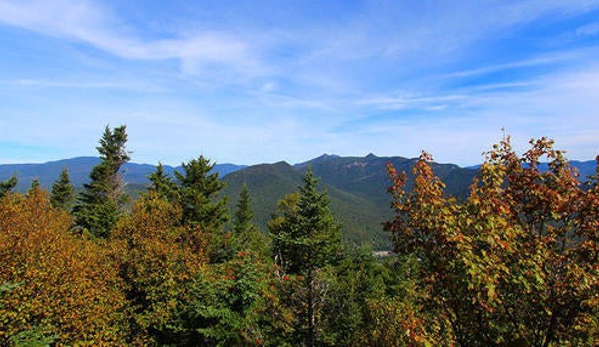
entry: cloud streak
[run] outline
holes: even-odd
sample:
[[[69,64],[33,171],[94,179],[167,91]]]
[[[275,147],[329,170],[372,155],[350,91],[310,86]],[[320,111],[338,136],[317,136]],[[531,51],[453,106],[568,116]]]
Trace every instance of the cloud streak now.
[[[134,35],[135,30],[131,29],[106,7],[88,0],[80,0],[36,1],[0,1],[0,21],[40,33],[87,44],[120,57],[129,59],[156,60],[179,59],[183,72],[192,74],[200,71],[203,65],[223,65],[241,72],[251,67],[257,68],[248,43],[227,33],[212,31],[200,32],[188,37],[165,39],[142,40]]]
[[[158,2],[155,6],[91,0],[19,1],[0,0],[0,39],[8,49],[0,54],[0,125],[14,129],[14,133],[4,135],[0,141],[57,148],[58,156],[92,154],[97,134],[105,124],[128,123],[136,155],[143,161],[177,164],[200,151],[219,160],[246,164],[284,159],[295,163],[323,153],[414,155],[427,148],[441,160],[469,164],[476,163],[485,147],[497,139],[503,126],[520,139],[546,134],[575,147],[571,152],[578,158],[594,157],[599,130],[592,119],[597,116],[593,101],[599,97],[597,22],[589,19],[599,12],[599,1],[497,1],[426,2],[329,2],[307,5],[304,1],[272,2],[267,6],[241,4],[173,3]],[[90,153],[75,153],[82,148],[90,148]]]

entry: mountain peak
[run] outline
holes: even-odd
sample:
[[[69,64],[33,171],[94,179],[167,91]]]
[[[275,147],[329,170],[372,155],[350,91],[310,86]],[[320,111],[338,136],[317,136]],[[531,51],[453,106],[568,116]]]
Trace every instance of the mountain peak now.
[[[326,154],[326,153],[322,155],[313,159],[309,160],[308,161],[296,164],[293,166],[303,168],[311,164],[320,163],[322,163],[331,160],[341,158],[340,156],[332,154]]]
[[[322,155],[310,161],[324,161],[326,160],[340,158],[340,156],[334,154],[330,154],[330,155],[325,153],[325,154]]]

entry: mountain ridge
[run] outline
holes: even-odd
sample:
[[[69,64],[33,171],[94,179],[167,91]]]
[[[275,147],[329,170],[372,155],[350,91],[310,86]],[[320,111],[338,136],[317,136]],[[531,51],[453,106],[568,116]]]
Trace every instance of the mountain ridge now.
[[[69,172],[69,176],[74,186],[79,187],[88,182],[91,169],[100,162],[100,158],[91,156],[73,157],[72,158],[50,161],[43,163],[0,164],[0,181],[8,179],[15,173],[19,179],[17,190],[22,191],[26,190],[30,186],[33,179],[37,179],[43,187],[50,189],[54,181],[58,179],[63,168],[67,168]],[[128,162],[122,166],[121,171],[126,182],[131,184],[144,185],[149,183],[148,175],[156,169],[156,165]],[[229,173],[245,168],[248,166],[226,163],[221,164],[216,164],[213,171],[218,172],[221,177]],[[175,166],[163,165],[165,173],[172,175],[174,171],[181,170],[182,166]]]
[[[229,209],[233,212],[243,185],[247,184],[250,190],[256,225],[266,232],[268,221],[276,210],[277,202],[286,195],[295,192],[303,183],[303,177],[309,165],[312,169],[315,175],[320,180],[319,189],[327,191],[331,201],[331,209],[343,225],[343,237],[346,242],[357,244],[367,243],[380,250],[390,249],[391,243],[389,235],[383,232],[381,224],[392,217],[391,198],[386,191],[390,183],[387,174],[387,166],[390,162],[398,172],[405,171],[409,178],[406,189],[410,190],[413,186],[412,169],[419,158],[391,157],[379,157],[371,153],[363,157],[354,156],[344,157],[336,155],[325,154],[310,160],[292,165],[284,161],[246,166],[231,164],[215,164],[215,170],[226,184],[221,196],[229,196]],[[50,189],[53,182],[58,178],[63,167],[67,167],[73,184],[78,187],[89,180],[89,170],[101,160],[96,157],[77,157],[38,164],[8,164],[0,165],[0,180],[7,180],[15,171],[19,178],[18,190],[23,191],[28,190],[32,179],[37,177],[43,187]],[[442,164],[434,162],[431,165],[435,173],[446,185],[446,193],[460,199],[465,198],[469,187],[477,173],[477,168],[464,168],[454,164]],[[122,172],[133,200],[140,192],[145,190],[149,182],[147,176],[155,170],[155,165],[128,163],[123,165]],[[571,161],[572,165],[577,167],[582,179],[595,172],[595,161]],[[171,175],[182,168],[164,165],[165,172]]]

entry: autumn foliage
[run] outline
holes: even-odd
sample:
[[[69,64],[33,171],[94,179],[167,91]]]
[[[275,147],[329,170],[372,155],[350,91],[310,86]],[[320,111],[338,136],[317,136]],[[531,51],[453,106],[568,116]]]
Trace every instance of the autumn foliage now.
[[[265,235],[252,221],[250,190],[246,188],[231,225],[219,190],[223,187],[217,176],[210,174],[211,164],[203,157],[187,166],[186,175],[174,181],[158,167],[149,189],[133,204],[110,215],[112,226],[100,237],[79,228],[67,205],[58,204],[37,184],[25,194],[13,193],[8,181],[0,199],[0,346],[9,346],[377,346],[599,346],[599,188],[596,177],[579,178],[562,153],[547,139],[531,141],[529,150],[518,156],[507,138],[492,148],[465,198],[459,199],[446,195],[444,183],[433,173],[430,155],[424,153],[413,169],[414,183],[389,165],[394,218],[384,224],[395,245],[395,255],[377,259],[370,248],[341,243],[340,227],[328,207],[328,193],[318,190],[317,180],[308,169],[303,188],[281,200]]]
[[[0,282],[13,284],[12,288],[0,295],[0,345],[7,345],[10,337],[33,329],[44,335],[52,335],[60,345],[70,345],[76,342],[80,345],[118,344],[124,341],[126,326],[124,319],[125,297],[122,290],[124,285],[118,275],[118,268],[106,251],[98,244],[73,235],[69,231],[72,219],[65,211],[53,209],[46,193],[38,188],[25,195],[9,193],[0,202]]]
[[[464,202],[444,195],[444,185],[433,173],[429,164],[430,156],[424,153],[414,168],[415,186],[412,192],[405,192],[406,176],[388,167],[393,184],[389,190],[394,198],[395,218],[385,226],[392,233],[397,253],[417,255],[419,262],[419,288],[425,295],[421,300],[422,310],[435,314],[435,318],[460,346],[516,345],[547,346],[566,343],[577,345],[597,345],[599,265],[598,255],[599,249],[599,193],[595,176],[591,186],[583,185],[560,151],[553,148],[553,143],[545,138],[531,142],[531,149],[519,157],[513,152],[508,137],[490,151]],[[547,170],[540,170],[543,159],[549,162]]]

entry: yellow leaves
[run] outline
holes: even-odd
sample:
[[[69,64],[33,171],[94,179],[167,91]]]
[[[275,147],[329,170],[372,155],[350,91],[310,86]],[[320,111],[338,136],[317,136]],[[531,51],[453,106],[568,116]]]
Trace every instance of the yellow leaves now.
[[[45,332],[54,332],[60,334],[62,343],[71,343],[75,341],[104,336],[100,341],[120,341],[121,337],[118,332],[119,316],[118,310],[122,305],[124,298],[121,293],[116,270],[97,245],[72,235],[69,230],[71,220],[67,214],[53,209],[48,203],[47,194],[38,189],[30,192],[27,196],[12,194],[3,199],[0,210],[0,261],[3,265],[0,269],[0,283],[11,281],[20,284],[16,289],[0,298],[0,306],[4,306],[0,313],[0,345],[11,335],[26,330],[31,326],[37,326]]]
[[[390,191],[394,198],[395,217],[385,228],[393,233],[396,250],[417,255],[421,260],[421,290],[427,291],[435,304],[446,308],[447,303],[451,303],[450,309],[464,317],[478,317],[474,320],[457,321],[463,332],[479,337],[471,340],[481,344],[478,327],[498,329],[500,336],[487,341],[492,344],[500,340],[509,341],[520,338],[535,343],[533,331],[538,331],[552,315],[566,314],[574,316],[560,317],[551,338],[568,340],[573,317],[584,316],[589,309],[596,313],[599,309],[599,300],[593,296],[599,289],[599,184],[590,189],[581,189],[575,172],[570,168],[561,151],[553,149],[553,142],[545,138],[531,141],[531,148],[520,158],[515,154],[507,137],[487,154],[487,160],[481,167],[477,178],[470,187],[470,195],[464,202],[458,202],[444,196],[444,184],[435,177],[428,162],[431,156],[424,154],[414,168],[414,191],[405,192],[406,180],[400,178],[391,166],[389,172],[394,181]],[[520,328],[517,336],[507,337],[500,335],[511,329],[502,326],[513,320]],[[547,171],[539,164],[544,160],[549,160]],[[581,309],[583,302],[589,308]],[[556,311],[555,305],[564,307]]]
[[[113,256],[117,259],[127,290],[130,294],[129,311],[130,318],[135,322],[133,329],[138,335],[132,338],[141,341],[152,341],[150,330],[163,327],[173,320],[182,307],[183,302],[190,299],[192,281],[201,273],[206,262],[206,253],[207,236],[199,227],[179,226],[182,210],[151,192],[148,196],[143,197],[134,205],[131,215],[121,220],[112,234],[111,246]]]

